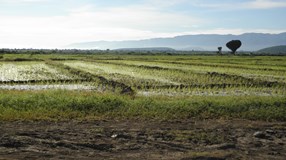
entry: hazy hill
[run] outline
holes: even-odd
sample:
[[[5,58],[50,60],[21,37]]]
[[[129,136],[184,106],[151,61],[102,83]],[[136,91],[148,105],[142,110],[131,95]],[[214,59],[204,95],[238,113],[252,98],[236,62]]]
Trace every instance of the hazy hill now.
[[[122,51],[176,51],[174,49],[166,47],[155,47],[151,48],[121,48],[115,50]]]
[[[275,46],[262,49],[256,52],[260,53],[275,54],[286,54],[286,45],[282,45],[280,46]]]
[[[247,33],[239,35],[230,35],[232,34],[226,35],[209,34],[193,35],[189,35],[179,36],[171,38],[158,38],[141,40],[119,41],[98,41],[72,44],[66,47],[72,48],[87,49],[97,48],[102,49],[107,49],[130,48],[146,48],[161,47],[165,47],[172,48],[178,50],[197,50],[198,48],[201,50],[217,50],[217,46],[222,46],[224,51],[229,50],[225,46],[226,43],[231,40],[238,39],[242,41],[242,47],[238,50],[251,51],[256,51],[263,48],[274,46],[282,45],[286,45],[286,31],[285,33],[275,34],[251,33]]]

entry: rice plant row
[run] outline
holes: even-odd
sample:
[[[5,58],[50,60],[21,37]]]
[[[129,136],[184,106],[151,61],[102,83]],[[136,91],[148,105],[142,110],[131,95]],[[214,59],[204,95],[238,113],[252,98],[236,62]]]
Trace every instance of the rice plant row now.
[[[280,85],[278,84],[284,85],[284,83],[280,83],[275,81],[271,81],[267,79],[258,78],[254,78],[237,74],[231,74],[223,72],[216,72],[216,69],[204,71],[197,70],[193,70],[186,67],[180,68],[182,67],[164,65],[156,63],[151,64],[149,63],[143,62],[143,63],[135,61],[132,62],[128,61],[129,62],[123,61],[119,62],[115,61],[110,62],[100,61],[96,63],[113,64],[119,66],[135,67],[139,68],[143,68],[152,70],[171,71],[179,72],[185,74],[195,74],[199,75],[208,76],[208,79],[213,78],[221,78],[223,83],[216,83],[213,81],[214,83],[204,83],[204,85],[217,84],[222,85],[220,84],[227,85],[231,85],[231,84],[235,85],[239,84],[258,85],[266,86],[270,87],[274,85]],[[200,83],[186,84],[188,83],[181,83],[184,85],[200,85]],[[227,80],[230,79],[235,80],[232,82],[228,81],[228,82],[223,80]]]
[[[146,66],[138,65],[130,65],[111,62],[88,62],[79,61],[75,62],[64,62],[64,64],[70,67],[80,69],[93,74],[102,76],[108,79],[116,81],[131,86],[136,89],[141,93],[147,91],[149,94],[152,89],[152,92],[160,93],[164,92],[166,93],[171,92],[172,94],[177,93],[185,93],[189,94],[198,93],[215,93],[218,89],[222,89],[221,93],[225,93],[240,94],[240,92],[244,92],[247,94],[252,93],[256,95],[260,93],[273,94],[284,94],[283,90],[285,87],[275,83],[269,83],[270,85],[268,87],[264,84],[255,84],[258,82],[251,79],[247,79],[243,77],[237,76],[230,76],[221,74],[213,73],[198,73],[190,71],[185,70],[173,69],[166,69],[158,67]],[[253,89],[250,93],[249,88]]]
[[[41,62],[20,62],[14,63],[16,62],[7,62],[5,63],[1,63],[0,68],[0,82],[6,83],[11,82],[16,82],[14,83],[21,82],[26,83],[31,82],[52,81],[70,81],[78,78],[80,77],[69,75],[71,74],[64,74],[60,71]]]
[[[223,67],[214,66],[210,66],[186,64],[174,62],[166,63],[168,62],[148,61],[130,61],[123,60],[125,61],[120,61],[116,60],[118,61],[108,61],[109,62],[107,63],[122,64],[132,65],[143,66],[158,67],[172,69],[176,69],[186,71],[192,71],[196,73],[211,73],[216,72],[221,74],[238,75],[246,78],[257,79],[264,81],[275,82],[275,81],[282,82],[286,83],[286,69],[285,71],[279,70],[268,70],[254,69],[248,70],[250,69],[236,68],[229,68],[225,66]],[[107,62],[107,61],[97,61],[100,62]]]
[[[99,75],[93,74],[90,73],[85,70],[80,69],[72,67],[69,66],[58,62],[50,62],[48,64],[65,70],[72,74],[77,75],[87,80],[88,81],[93,82],[93,85],[95,85],[102,89],[103,90],[112,90],[113,92],[117,92],[117,91],[122,94],[134,95],[135,93],[133,89],[129,86],[124,83],[122,83],[112,80],[107,79],[104,77]]]

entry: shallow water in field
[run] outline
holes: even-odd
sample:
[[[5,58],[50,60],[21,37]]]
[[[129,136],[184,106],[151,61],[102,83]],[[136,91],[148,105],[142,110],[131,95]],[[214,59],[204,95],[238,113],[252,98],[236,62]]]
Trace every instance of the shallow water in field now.
[[[56,80],[60,79],[69,80],[77,78],[77,76],[64,73],[61,71],[57,69],[40,62],[39,63],[31,62],[27,62],[23,63],[3,63],[0,68],[0,82],[3,81],[18,81],[39,80],[47,80],[51,79]]]
[[[13,90],[41,90],[54,89],[71,90],[100,90],[99,87],[95,86],[93,86],[86,84],[56,84],[52,85],[0,85],[0,89]]]
[[[203,91],[183,92],[169,91],[151,91],[145,90],[147,91],[139,91],[138,90],[137,95],[142,96],[168,96],[172,97],[179,96],[251,96],[249,95],[258,96],[275,96],[284,95],[282,94],[278,94],[271,91],[257,92],[259,91],[242,91],[238,90],[234,91],[219,91],[215,92]],[[95,91],[102,92],[107,89],[98,86],[94,86],[89,84],[51,84],[47,85],[0,85],[0,89],[7,90],[47,90],[51,89],[70,90]]]
[[[238,91],[234,91],[214,92],[209,92],[205,91],[195,92],[165,92],[147,91],[141,91],[137,93],[138,95],[147,96],[168,96],[172,97],[177,96],[279,96],[279,94],[273,93],[271,91],[265,92],[260,92],[250,91],[252,92],[246,91],[242,91],[236,90]]]

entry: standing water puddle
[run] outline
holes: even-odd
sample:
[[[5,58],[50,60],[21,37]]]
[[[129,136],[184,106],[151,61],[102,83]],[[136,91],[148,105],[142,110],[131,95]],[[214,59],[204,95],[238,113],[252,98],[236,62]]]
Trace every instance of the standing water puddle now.
[[[89,85],[79,84],[65,84],[67,85],[60,84],[57,84],[53,85],[0,85],[0,89],[13,90],[40,90],[55,89],[72,90],[101,90],[98,87]]]

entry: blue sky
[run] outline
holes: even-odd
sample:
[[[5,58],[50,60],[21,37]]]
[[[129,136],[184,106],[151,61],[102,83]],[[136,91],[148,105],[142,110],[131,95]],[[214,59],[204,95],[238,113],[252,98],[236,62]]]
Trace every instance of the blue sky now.
[[[249,32],[278,33],[286,32],[286,23],[285,19],[286,11],[286,0],[222,0],[218,1],[212,0],[2,0],[1,0],[0,1],[0,48],[6,47],[13,48],[60,48],[72,43],[102,40],[125,40],[142,39],[160,37],[171,37],[179,35],[192,34],[239,34]]]

